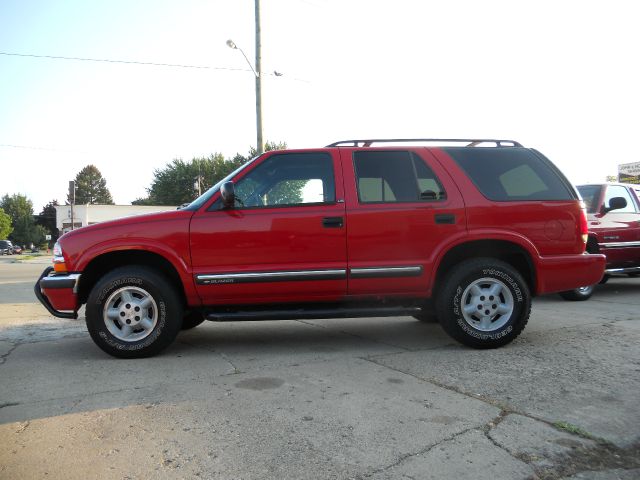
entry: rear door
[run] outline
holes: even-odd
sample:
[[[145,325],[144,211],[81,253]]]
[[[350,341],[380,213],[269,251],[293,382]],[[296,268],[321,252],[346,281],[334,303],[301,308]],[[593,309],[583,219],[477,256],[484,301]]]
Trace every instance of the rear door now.
[[[439,246],[465,231],[465,214],[462,197],[450,177],[426,149],[345,149],[341,150],[345,179],[345,191],[347,208],[349,276],[348,292],[350,296],[426,296]]]
[[[237,200],[236,208],[224,209],[219,199],[207,208],[196,213],[192,219],[190,236],[194,278],[197,290],[205,305],[228,304],[293,302],[314,300],[321,301],[333,301],[343,298],[346,293],[346,244],[342,174],[338,155],[325,151],[294,151],[266,154],[250,170],[234,180]]]

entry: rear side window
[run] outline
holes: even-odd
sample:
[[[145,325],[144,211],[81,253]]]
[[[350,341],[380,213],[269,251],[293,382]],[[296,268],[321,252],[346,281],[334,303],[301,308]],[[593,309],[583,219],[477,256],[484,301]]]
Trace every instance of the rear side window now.
[[[436,176],[420,157],[409,151],[358,151],[353,154],[359,200],[362,203],[389,203],[412,202],[424,202],[444,200],[446,196],[445,192]]]
[[[498,201],[527,201],[556,200],[571,200],[575,198],[562,175],[549,161],[528,149],[515,147],[496,148],[447,147],[443,148],[458,164],[467,174],[484,196],[491,200]]]

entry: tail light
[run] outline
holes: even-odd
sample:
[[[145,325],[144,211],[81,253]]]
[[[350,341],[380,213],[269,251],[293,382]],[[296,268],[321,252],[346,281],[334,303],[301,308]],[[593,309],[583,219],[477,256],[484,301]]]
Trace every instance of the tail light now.
[[[586,207],[583,201],[580,202],[581,207],[580,220],[579,228],[583,243],[586,245],[588,240],[588,227]]]

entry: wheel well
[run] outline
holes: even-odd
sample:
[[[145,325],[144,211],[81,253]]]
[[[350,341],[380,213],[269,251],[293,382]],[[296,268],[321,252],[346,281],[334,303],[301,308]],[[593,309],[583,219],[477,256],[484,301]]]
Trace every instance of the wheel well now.
[[[142,250],[126,250],[107,253],[94,258],[83,271],[79,285],[78,295],[81,303],[85,303],[91,291],[98,280],[110,271],[118,267],[136,265],[143,265],[154,269],[164,275],[170,282],[186,306],[186,297],[180,276],[172,264],[162,256],[154,253]]]
[[[433,296],[447,273],[457,264],[467,259],[481,257],[489,257],[501,260],[509,264],[521,274],[526,282],[532,294],[535,294],[535,270],[530,255],[525,249],[518,245],[507,241],[495,240],[480,240],[466,243],[455,247],[446,253],[439,266],[436,275]]]

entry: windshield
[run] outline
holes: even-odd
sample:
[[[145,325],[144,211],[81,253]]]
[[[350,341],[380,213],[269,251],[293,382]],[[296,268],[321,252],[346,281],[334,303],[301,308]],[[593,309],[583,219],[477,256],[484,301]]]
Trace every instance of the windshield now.
[[[601,185],[584,185],[580,186],[576,186],[586,206],[589,213],[596,213],[600,196],[601,189]]]
[[[255,161],[259,157],[257,156],[250,160],[233,171],[214,185],[199,197],[189,204],[183,208],[186,210],[196,210],[206,203],[219,189],[222,184],[230,180],[244,169]]]

